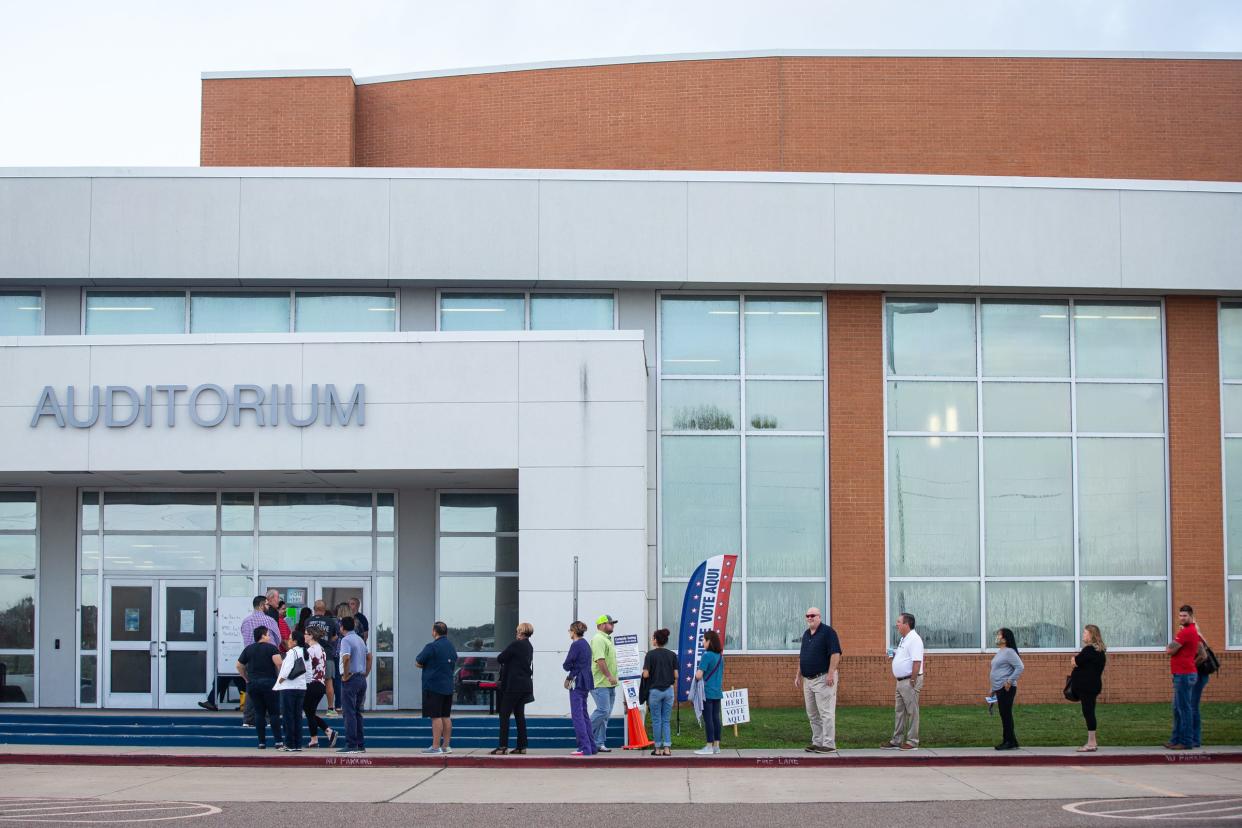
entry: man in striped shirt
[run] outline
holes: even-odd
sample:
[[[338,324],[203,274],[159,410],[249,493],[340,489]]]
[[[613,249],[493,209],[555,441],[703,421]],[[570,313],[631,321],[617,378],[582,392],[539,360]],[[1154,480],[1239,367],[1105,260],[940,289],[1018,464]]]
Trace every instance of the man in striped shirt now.
[[[240,626],[241,640],[247,644],[254,641],[254,630],[259,627],[266,627],[271,633],[272,643],[281,641],[280,630],[275,621],[267,614],[268,604],[268,598],[261,595],[255,597],[252,602],[253,612],[243,620]],[[254,720],[253,710],[251,706],[249,694],[247,694],[246,704],[243,713],[243,724],[248,727],[253,726]]]

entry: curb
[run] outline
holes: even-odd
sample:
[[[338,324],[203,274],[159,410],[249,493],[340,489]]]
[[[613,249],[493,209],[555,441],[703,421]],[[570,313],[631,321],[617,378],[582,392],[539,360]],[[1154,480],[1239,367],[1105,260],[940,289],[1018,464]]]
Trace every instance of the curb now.
[[[697,767],[754,768],[810,767],[821,768],[866,767],[1024,766],[1145,765],[1242,763],[1242,751],[1225,753],[1205,753],[1089,755],[968,756],[882,757],[732,757],[698,758],[690,754],[657,759],[644,755],[640,756],[593,759],[568,756],[485,757],[481,756],[452,757],[327,755],[282,756],[275,761],[281,766],[308,767],[444,768],[533,769],[575,768],[595,764],[612,768]],[[155,766],[197,767],[273,767],[273,755],[221,756],[171,754],[38,754],[0,753],[0,765]]]

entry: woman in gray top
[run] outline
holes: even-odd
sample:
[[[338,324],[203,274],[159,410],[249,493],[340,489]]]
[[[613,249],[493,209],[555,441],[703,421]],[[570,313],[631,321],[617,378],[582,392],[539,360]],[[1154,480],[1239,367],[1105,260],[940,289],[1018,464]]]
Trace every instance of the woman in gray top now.
[[[1007,628],[1000,628],[996,634],[996,644],[998,651],[991,662],[990,673],[991,692],[996,698],[999,707],[1003,730],[1002,742],[995,746],[995,750],[1004,750],[1015,749],[1019,747],[1014,730],[1013,713],[1014,700],[1017,692],[1017,682],[1024,670],[1013,632]]]

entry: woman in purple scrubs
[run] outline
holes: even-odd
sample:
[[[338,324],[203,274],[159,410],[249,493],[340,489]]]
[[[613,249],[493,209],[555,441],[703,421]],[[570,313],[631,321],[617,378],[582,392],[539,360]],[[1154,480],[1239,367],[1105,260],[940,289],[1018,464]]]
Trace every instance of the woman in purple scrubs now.
[[[579,620],[572,623],[569,629],[572,644],[562,668],[568,672],[564,683],[569,692],[571,717],[573,722],[578,749],[573,752],[573,756],[590,756],[596,752],[594,740],[587,712],[586,700],[594,686],[591,665],[591,647],[583,638],[587,630],[586,624]]]

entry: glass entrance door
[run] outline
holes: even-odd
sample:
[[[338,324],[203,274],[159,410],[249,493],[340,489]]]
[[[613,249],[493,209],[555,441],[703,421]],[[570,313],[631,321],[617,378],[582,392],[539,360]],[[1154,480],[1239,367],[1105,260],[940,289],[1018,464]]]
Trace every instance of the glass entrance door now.
[[[156,708],[156,670],[159,648],[155,617],[158,581],[108,580],[105,590],[107,604],[104,647],[106,662],[103,670],[106,690],[104,697],[105,706],[116,708]]]
[[[208,580],[157,579],[108,579],[105,590],[106,618],[104,647],[106,655],[104,706],[116,708],[183,709],[193,707],[208,692],[209,664],[215,634],[208,622],[214,617],[212,604],[213,584]]]

